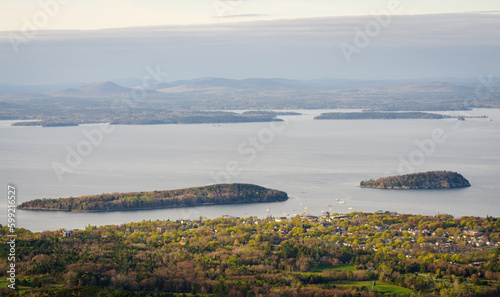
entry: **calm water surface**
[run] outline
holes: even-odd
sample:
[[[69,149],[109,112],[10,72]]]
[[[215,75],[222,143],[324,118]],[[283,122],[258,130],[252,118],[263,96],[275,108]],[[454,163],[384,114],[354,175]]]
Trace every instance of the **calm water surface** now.
[[[317,215],[323,211],[337,212],[390,210],[405,213],[468,215],[481,216],[500,216],[500,109],[480,109],[466,114],[489,115],[489,119],[469,119],[459,124],[455,119],[437,120],[407,120],[313,121],[313,117],[325,111],[321,110],[300,111],[305,115],[281,117],[288,121],[271,127],[269,123],[133,126],[116,126],[113,132],[104,135],[102,143],[93,147],[90,155],[82,158],[81,164],[62,174],[62,182],[58,179],[52,168],[53,161],[65,165],[68,149],[76,149],[77,145],[86,139],[84,133],[99,128],[95,125],[52,128],[28,127],[10,127],[10,121],[0,121],[0,181],[4,186],[0,207],[0,225],[6,222],[6,185],[11,182],[18,187],[18,203],[39,198],[54,198],[116,192],[175,189],[224,182],[252,183],[285,191],[291,196],[287,202],[265,204],[210,206],[194,208],[102,213],[77,213],[30,211],[17,211],[19,226],[35,231],[52,230],[63,228],[83,228],[88,225],[119,224],[134,221],[164,219],[193,219],[201,216],[211,218],[226,214],[241,216],[291,215],[306,212]],[[364,189],[358,187],[360,180],[408,172],[410,170],[417,172],[433,170],[448,170],[461,172],[472,184],[471,188],[447,190],[420,190],[408,191]],[[441,131],[445,140],[442,144],[432,141],[433,131]],[[418,143],[427,143],[423,150]],[[346,202],[340,205],[337,200]]]

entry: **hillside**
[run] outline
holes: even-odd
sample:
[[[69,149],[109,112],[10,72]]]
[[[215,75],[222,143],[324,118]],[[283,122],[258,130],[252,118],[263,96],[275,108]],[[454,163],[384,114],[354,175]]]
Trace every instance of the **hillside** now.
[[[269,202],[287,201],[288,197],[286,193],[280,191],[268,189],[256,185],[244,184],[220,184],[208,186],[176,190],[141,192],[117,193],[54,199],[38,199],[22,203],[18,207],[19,209],[38,210],[72,211],[72,212],[91,211],[108,211],[169,208],[184,207],[190,207],[206,205]]]
[[[360,187],[384,189],[441,189],[458,188],[469,187],[471,186],[468,180],[464,178],[461,174],[455,172],[443,171],[431,171],[431,172],[411,174],[399,176],[393,176],[382,178],[375,180],[371,179],[360,183]]]
[[[17,293],[6,287],[9,279],[4,271],[0,283],[0,296],[63,296],[180,297],[273,296],[308,297],[312,296],[337,297],[408,297],[412,296],[481,297],[499,296],[500,288],[498,281],[500,275],[499,250],[500,226],[498,218],[463,217],[459,218],[444,214],[433,216],[398,214],[387,212],[368,213],[354,212],[349,214],[328,215],[317,217],[297,216],[286,219],[226,216],[212,219],[157,220],[125,223],[120,225],[94,226],[92,220],[84,230],[48,231],[34,233],[22,228],[16,229],[16,267],[16,282],[19,288]],[[0,240],[5,243],[10,240],[8,228],[5,224],[0,230]],[[9,244],[3,244],[2,252],[8,256]]]

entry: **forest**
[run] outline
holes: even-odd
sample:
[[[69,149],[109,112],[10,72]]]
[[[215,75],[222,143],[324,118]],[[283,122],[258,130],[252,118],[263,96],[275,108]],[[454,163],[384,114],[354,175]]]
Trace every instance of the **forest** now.
[[[185,207],[190,207],[208,205],[248,203],[271,202],[286,201],[289,195],[283,192],[249,184],[220,184],[203,187],[199,187],[175,190],[119,193],[113,193],[97,195],[52,199],[38,199],[25,202],[18,206],[19,209],[37,210],[70,211],[74,212],[89,211],[110,211]]]
[[[6,244],[0,245],[0,295],[5,296],[282,296],[500,296],[500,219],[489,217],[465,217],[457,218],[443,214],[433,216],[411,215],[380,211],[375,213],[326,214],[320,217],[301,215],[285,218],[237,218],[229,216],[213,219],[200,218],[172,221],[147,221],[106,226],[88,226],[83,230],[60,230],[34,233],[21,228],[16,230],[16,291],[5,287],[9,248]],[[10,231],[4,225],[0,230],[0,237],[5,242]]]
[[[361,187],[385,189],[441,189],[456,188],[471,187],[470,182],[459,173],[447,171],[431,171],[429,172],[419,173],[396,176],[393,176],[382,178],[375,180],[372,179],[359,182]]]

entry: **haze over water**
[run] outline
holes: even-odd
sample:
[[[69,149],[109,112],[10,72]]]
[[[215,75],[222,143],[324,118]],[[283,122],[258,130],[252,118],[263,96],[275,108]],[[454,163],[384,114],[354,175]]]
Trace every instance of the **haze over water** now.
[[[135,126],[116,126],[113,132],[105,135],[103,141],[70,173],[64,173],[60,183],[50,165],[55,161],[64,165],[68,146],[73,148],[85,138],[83,131],[95,129],[96,125],[56,128],[24,127],[11,127],[8,121],[0,121],[0,179],[4,184],[13,183],[18,187],[18,203],[39,198],[54,198],[115,192],[176,189],[224,182],[251,183],[288,192],[290,198],[287,202],[262,204],[212,206],[192,208],[100,213],[73,213],[18,210],[17,216],[20,226],[34,231],[55,230],[62,228],[83,228],[87,225],[117,224],[152,219],[195,219],[201,216],[212,218],[227,214],[243,217],[305,213],[320,215],[322,211],[338,212],[390,210],[405,213],[429,214],[448,213],[453,215],[500,216],[500,185],[498,181],[500,174],[500,109],[482,109],[471,112],[446,112],[450,114],[488,115],[489,119],[468,119],[457,128],[456,119],[438,120],[334,120],[314,121],[313,117],[325,111],[321,110],[306,110],[302,116],[286,116],[287,124],[282,131],[276,132],[267,144],[259,141],[258,150],[250,144],[249,137],[257,137],[270,127],[270,123]],[[470,188],[446,190],[383,190],[358,188],[361,180],[397,174],[402,160],[407,160],[412,152],[421,150],[415,142],[430,138],[435,129],[445,130],[446,142],[436,145],[433,153],[426,157],[421,165],[415,167],[415,172],[438,170],[458,171],[473,184]],[[6,198],[0,202],[0,219],[5,222]],[[237,174],[225,175],[228,164],[242,170]],[[252,150],[256,157],[250,160]],[[340,205],[336,199],[346,202]],[[222,178],[214,179],[214,174]]]

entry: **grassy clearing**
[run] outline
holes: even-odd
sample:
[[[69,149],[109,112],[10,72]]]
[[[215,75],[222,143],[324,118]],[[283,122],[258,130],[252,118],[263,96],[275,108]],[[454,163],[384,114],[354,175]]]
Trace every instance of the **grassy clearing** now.
[[[372,283],[374,281],[368,280],[370,281],[356,281],[343,280],[336,282],[333,283],[340,286],[351,287],[358,287],[360,288],[364,286],[368,289],[371,289]]]
[[[0,279],[0,288],[8,288],[8,285],[11,283],[5,279]],[[29,287],[21,286],[20,286],[16,284],[17,291],[20,292],[26,291]]]
[[[387,293],[410,295],[414,292],[413,291],[409,289],[397,286],[384,283],[376,283],[375,288],[374,286],[374,291],[380,292]]]
[[[382,293],[386,293],[406,295],[410,295],[414,292],[409,289],[389,284],[382,282],[375,281],[374,291]],[[373,281],[342,281],[339,283],[335,282],[335,284],[339,286],[350,287],[356,287],[360,288],[364,286],[369,290],[371,289]]]

